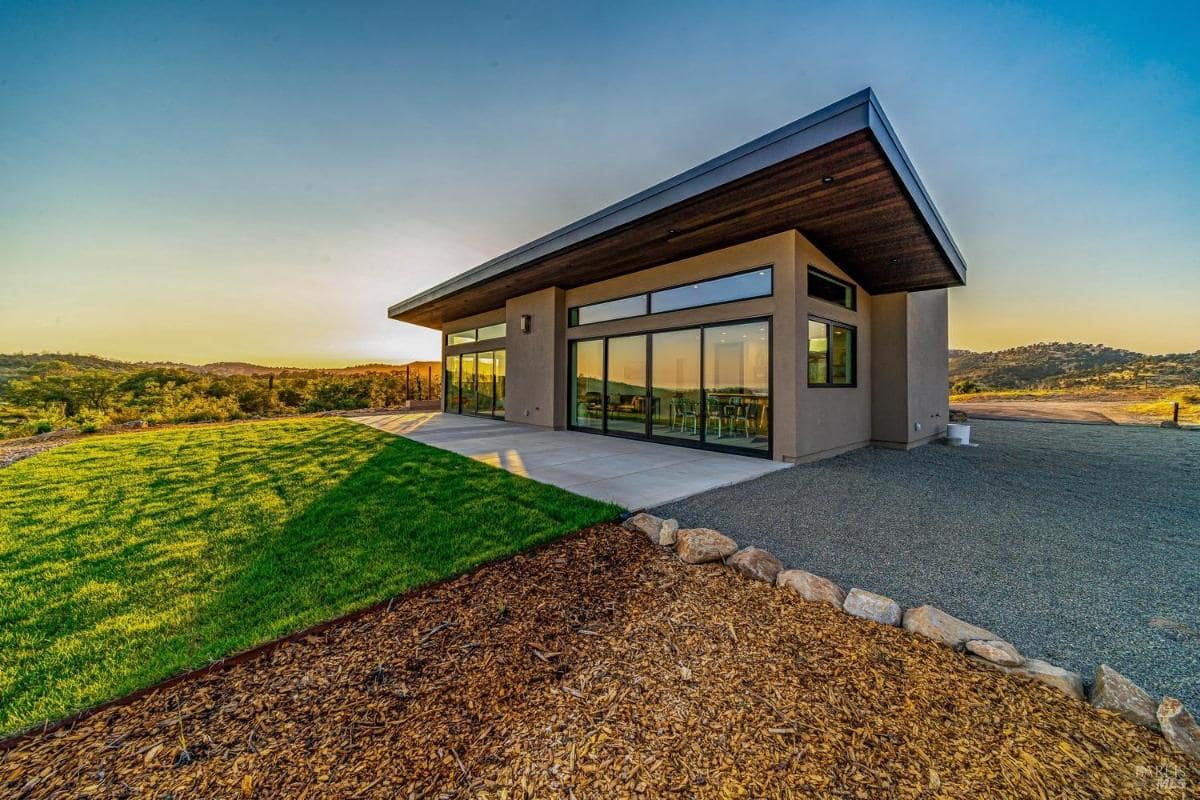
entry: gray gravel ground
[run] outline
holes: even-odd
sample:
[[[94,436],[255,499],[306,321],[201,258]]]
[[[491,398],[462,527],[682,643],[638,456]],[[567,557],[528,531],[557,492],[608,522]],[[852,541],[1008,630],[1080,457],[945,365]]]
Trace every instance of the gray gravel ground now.
[[[855,586],[889,595],[906,607],[928,602],[1008,639],[1026,654],[1081,672],[1089,683],[1098,663],[1107,663],[1156,695],[1174,695],[1200,716],[1200,433],[1131,427],[973,420],[972,439],[979,448],[954,448],[936,444],[906,452],[869,448],[698,495],[654,510],[687,526],[709,526],[730,534],[742,545],[756,544],[777,554],[786,565],[829,577],[848,589]]]

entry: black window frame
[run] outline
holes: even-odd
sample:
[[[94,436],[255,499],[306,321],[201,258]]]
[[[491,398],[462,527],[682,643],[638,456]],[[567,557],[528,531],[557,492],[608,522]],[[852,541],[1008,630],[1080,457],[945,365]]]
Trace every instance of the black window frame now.
[[[858,342],[857,326],[840,321],[814,315],[808,315],[806,322],[816,322],[825,325],[825,337],[827,342],[826,359],[826,381],[818,383],[809,380],[808,362],[810,337],[809,337],[807,323],[805,327],[805,371],[808,388],[829,388],[838,389],[857,388],[858,360],[857,346]],[[832,328],[839,328],[848,332],[850,336],[850,348],[851,368],[850,383],[833,383],[833,372],[831,359],[832,353]]]
[[[445,333],[445,347],[465,347],[486,342],[494,342],[499,339],[507,339],[507,328],[506,319],[499,322]],[[494,328],[504,326],[505,330],[503,334],[485,339],[479,337],[480,331],[489,328]],[[451,342],[451,336],[461,336],[465,334],[470,334],[474,337],[467,341],[455,343]]]
[[[812,265],[808,265],[806,277],[806,293],[808,297],[840,307],[850,311],[857,311],[857,288],[854,284],[830,274]],[[813,294],[811,280],[814,275],[819,278],[830,282],[849,290],[850,304],[841,303]]]
[[[721,275],[670,285],[632,294],[620,296],[568,308],[567,321],[567,328],[581,327],[619,320],[653,316],[734,303],[774,296],[774,263],[768,263]],[[740,276],[765,270],[769,272],[769,290],[762,294],[730,300],[722,300],[661,311],[652,311],[652,295],[681,288]],[[645,311],[642,313],[589,323],[580,323],[578,319],[580,309],[609,302],[639,298],[644,298]]]
[[[767,328],[768,363],[767,402],[771,418],[768,426],[766,450],[756,449],[711,442],[707,436],[707,403],[702,401],[699,423],[702,434],[699,441],[653,435],[652,417],[648,413],[644,433],[640,434],[608,430],[607,409],[603,414],[601,428],[594,428],[571,425],[569,405],[576,402],[574,377],[569,375],[567,382],[567,429],[583,433],[657,443],[694,449],[726,453],[773,460],[775,451],[775,413],[774,324],[773,315],[764,315],[705,323],[680,325],[604,335],[582,336],[567,341],[567,360],[569,372],[573,347],[580,342],[603,341],[603,362],[602,385],[607,393],[608,371],[608,339],[634,335],[645,335],[647,346],[646,372],[647,398],[651,396],[653,367],[653,334],[696,329],[701,331],[700,391],[702,399],[705,395],[704,342],[707,329],[726,326],[763,323]]]
[[[650,292],[642,292],[620,296],[568,308],[567,327],[577,327],[604,323],[619,320],[648,316],[650,304]],[[579,323],[579,310],[589,307],[639,298],[643,300],[643,312],[631,314],[588,323]]]
[[[505,353],[505,380],[507,380],[507,347],[498,347],[492,346],[444,355],[442,368],[443,372],[443,412],[466,416],[489,417],[495,419],[505,419],[507,408],[499,409],[500,413],[496,414],[497,380],[498,376],[495,369],[495,353]],[[486,412],[480,412],[478,408],[478,357],[487,353],[493,353],[492,400],[491,408]],[[463,356],[473,356],[475,360],[475,383],[472,391],[476,394],[476,409],[472,411],[463,408],[462,361]],[[452,359],[456,361],[458,379],[452,405],[448,388],[450,371],[448,363]]]

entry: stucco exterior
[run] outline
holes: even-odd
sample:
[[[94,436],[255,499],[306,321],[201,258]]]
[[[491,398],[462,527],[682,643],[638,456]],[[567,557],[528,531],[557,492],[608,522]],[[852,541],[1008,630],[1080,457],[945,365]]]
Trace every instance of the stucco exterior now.
[[[795,462],[819,459],[870,444],[907,449],[943,435],[948,421],[947,288],[965,284],[966,263],[869,87],[389,306],[389,318],[442,330],[443,361],[470,377],[451,410],[473,410],[545,428],[579,427],[596,433],[649,438],[667,445],[704,447]],[[445,336],[504,322],[505,336],[451,346]],[[821,273],[814,293],[810,268]]]
[[[506,419],[548,428],[566,428],[570,382],[568,351],[570,341],[763,318],[771,320],[771,399],[772,459],[800,462],[822,458],[873,443],[894,447],[911,447],[944,433],[948,415],[946,290],[871,295],[800,233],[793,230],[572,289],[551,288],[512,297],[499,309],[443,323],[443,357],[489,349],[507,350]],[[769,266],[774,270],[771,296],[569,327],[567,323],[569,308]],[[809,386],[807,370],[807,324],[810,317],[852,326],[856,332],[856,383],[852,386]],[[808,285],[810,265],[855,287],[856,301],[854,310],[809,296]],[[505,338],[449,347],[445,334],[506,321]],[[529,330],[522,333],[522,317],[528,317]]]

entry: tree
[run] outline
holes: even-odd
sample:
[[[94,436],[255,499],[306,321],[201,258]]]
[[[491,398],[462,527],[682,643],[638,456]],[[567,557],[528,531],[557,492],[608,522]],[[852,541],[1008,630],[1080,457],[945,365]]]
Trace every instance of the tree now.
[[[117,383],[117,376],[107,371],[94,369],[83,371],[68,379],[69,390],[77,399],[80,405],[86,404],[98,412],[102,412],[106,409],[108,399],[115,390]]]

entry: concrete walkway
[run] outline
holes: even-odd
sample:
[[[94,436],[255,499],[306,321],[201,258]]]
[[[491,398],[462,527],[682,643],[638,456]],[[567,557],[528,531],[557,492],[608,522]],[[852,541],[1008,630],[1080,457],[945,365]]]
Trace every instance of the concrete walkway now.
[[[552,484],[581,495],[614,502],[633,511],[678,500],[701,492],[746,481],[791,466],[770,460],[570,431],[556,431],[497,420],[440,413],[409,413],[353,417],[349,419],[439,448],[448,450],[541,482]]]

